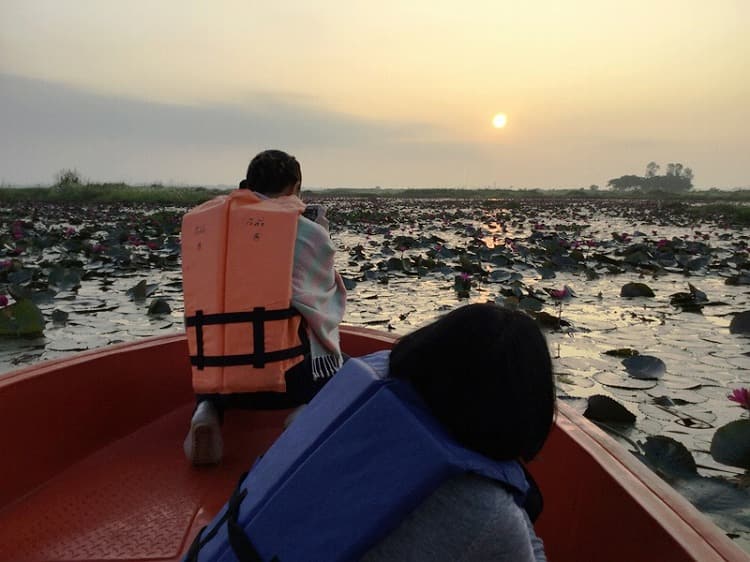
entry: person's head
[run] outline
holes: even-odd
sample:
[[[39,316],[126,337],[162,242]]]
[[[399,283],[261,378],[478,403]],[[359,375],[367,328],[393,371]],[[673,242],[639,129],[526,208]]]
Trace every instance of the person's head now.
[[[254,157],[249,164],[246,175],[246,179],[242,180],[238,186],[242,189],[250,189],[270,197],[285,195],[299,195],[301,184],[301,167],[295,157],[279,150],[265,150]]]
[[[555,392],[551,360],[545,338],[533,319],[524,313],[503,308],[493,304],[474,304],[458,308],[435,321],[401,338],[395,345],[390,356],[390,376],[410,381],[434,415],[462,445],[497,460],[532,459],[542,447],[551,429],[555,413]]]

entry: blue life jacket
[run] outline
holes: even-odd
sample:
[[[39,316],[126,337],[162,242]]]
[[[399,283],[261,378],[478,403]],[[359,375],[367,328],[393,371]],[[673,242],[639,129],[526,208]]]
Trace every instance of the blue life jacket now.
[[[350,359],[318,394],[247,474],[230,500],[206,529],[196,539],[185,560],[208,561],[252,560],[286,562],[356,560],[399,525],[401,521],[448,478],[468,471],[498,481],[509,490],[518,504],[522,505],[528,486],[522,466],[515,461],[497,462],[458,445],[428,412],[425,405],[408,382],[378,376],[372,366],[384,358],[382,353],[360,359]]]

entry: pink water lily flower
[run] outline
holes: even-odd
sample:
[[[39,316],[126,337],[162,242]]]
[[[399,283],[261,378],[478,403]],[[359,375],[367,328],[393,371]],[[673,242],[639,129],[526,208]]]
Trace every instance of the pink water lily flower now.
[[[728,399],[732,401],[737,402],[742,408],[750,410],[750,388],[742,388],[734,389],[732,393],[728,395]]]
[[[568,286],[564,285],[562,289],[551,289],[545,288],[545,291],[554,299],[562,300],[567,298],[576,296],[575,292]]]

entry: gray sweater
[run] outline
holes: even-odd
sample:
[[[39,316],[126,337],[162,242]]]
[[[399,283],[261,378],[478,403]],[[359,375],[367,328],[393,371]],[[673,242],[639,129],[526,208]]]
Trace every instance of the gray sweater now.
[[[496,482],[480,476],[467,474],[446,481],[414,511],[391,533],[367,552],[362,561],[367,562],[443,562],[487,562],[491,561],[534,562],[546,562],[542,541],[537,537],[525,511],[517,506],[508,492]]]

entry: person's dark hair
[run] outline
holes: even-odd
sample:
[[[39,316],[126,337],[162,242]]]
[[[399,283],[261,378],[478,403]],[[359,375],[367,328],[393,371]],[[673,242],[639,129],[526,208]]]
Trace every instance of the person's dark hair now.
[[[555,392],[551,360],[545,338],[533,319],[524,313],[503,308],[493,304],[473,304],[456,309],[435,321],[401,338],[394,346],[389,359],[390,376],[410,381],[435,416],[462,445],[497,460],[532,459],[542,447],[552,427],[555,413]]]
[[[249,189],[267,195],[272,195],[280,193],[290,186],[301,180],[301,167],[295,157],[280,150],[266,150],[256,155],[251,161],[247,169],[246,178],[240,182],[239,187],[243,189]]]

